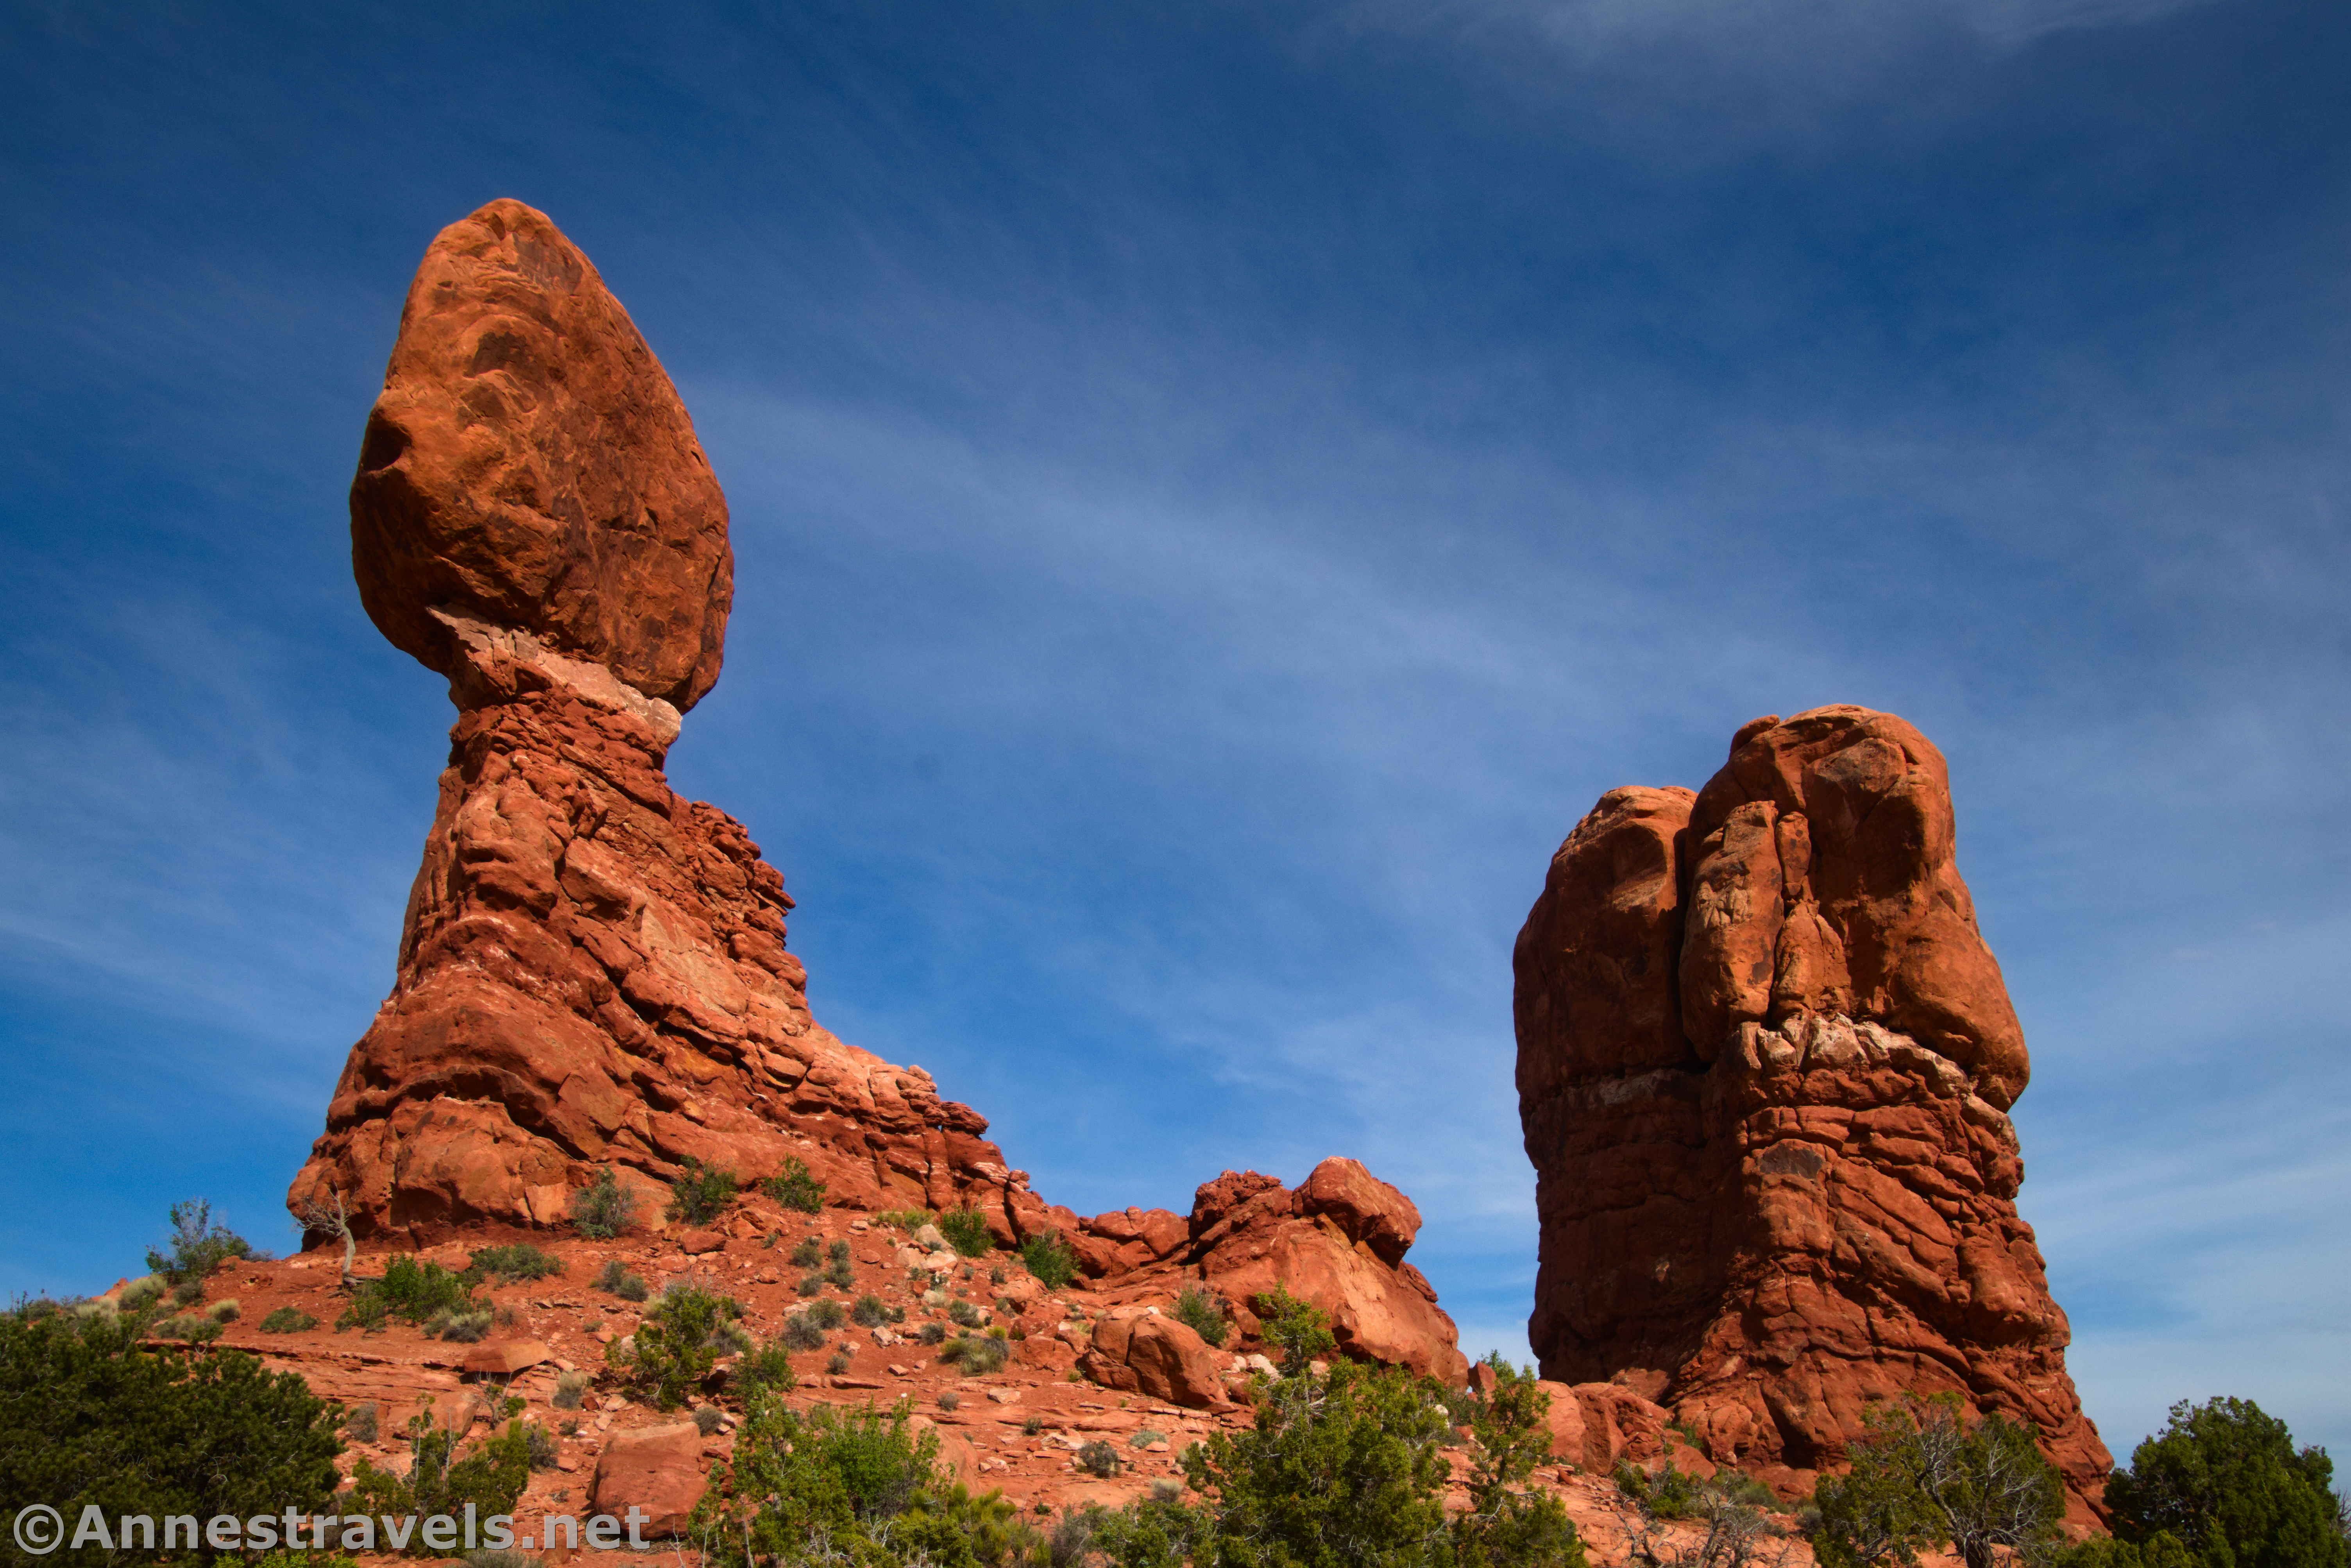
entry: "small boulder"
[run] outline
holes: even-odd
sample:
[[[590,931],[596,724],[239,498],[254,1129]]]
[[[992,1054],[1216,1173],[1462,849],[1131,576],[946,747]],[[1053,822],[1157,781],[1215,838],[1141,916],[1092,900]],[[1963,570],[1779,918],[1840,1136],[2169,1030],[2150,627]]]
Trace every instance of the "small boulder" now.
[[[535,1340],[478,1343],[466,1351],[460,1368],[464,1373],[507,1376],[553,1360],[553,1352],[544,1343]]]
[[[689,1256],[700,1255],[719,1250],[725,1247],[727,1238],[718,1230],[704,1228],[686,1228],[678,1233],[677,1239],[682,1250]]]
[[[645,1537],[656,1539],[679,1534],[709,1485],[702,1460],[702,1438],[694,1423],[683,1423],[611,1434],[598,1461],[591,1486],[593,1511],[624,1518],[631,1506],[643,1509],[649,1516],[641,1527]]]
[[[1130,1317],[1106,1319],[1098,1323],[1080,1369],[1097,1384],[1190,1408],[1217,1408],[1228,1405],[1215,1354],[1196,1333],[1185,1324],[1155,1312]]]

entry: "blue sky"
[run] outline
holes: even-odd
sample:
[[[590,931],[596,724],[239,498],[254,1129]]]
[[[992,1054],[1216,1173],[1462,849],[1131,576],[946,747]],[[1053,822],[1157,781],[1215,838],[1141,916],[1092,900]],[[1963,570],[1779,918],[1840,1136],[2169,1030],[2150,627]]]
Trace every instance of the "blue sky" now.
[[[436,228],[498,194],[542,206],[590,252],[678,382],[733,504],[739,590],[725,677],[673,753],[673,781],[742,818],[788,877],[820,1017],[978,1106],[1041,1190],[1081,1209],[1166,1204],[1228,1166],[1299,1176],[1341,1152],[1407,1187],[1429,1219],[1416,1253],[1473,1348],[1524,1353],[1534,1228],[1510,1078],[1509,946],[1560,837],[1607,787],[1704,780],[1744,719],[1845,700],[1904,713],[1950,758],[1967,874],[2032,1045],[2024,1199],[2078,1334],[2073,1367],[2110,1444],[2126,1451],[2177,1397],[2252,1396],[2312,1439],[2351,1449],[2351,893],[2346,893],[2351,303],[2351,8],[2256,0],[1504,0],[1157,5],[1153,5],[0,6],[0,1292],[96,1289],[132,1265],[174,1198],[204,1192],[265,1244],[347,1050],[383,994],[451,717],[439,682],[373,633],[350,584],[343,495],[410,273]]]

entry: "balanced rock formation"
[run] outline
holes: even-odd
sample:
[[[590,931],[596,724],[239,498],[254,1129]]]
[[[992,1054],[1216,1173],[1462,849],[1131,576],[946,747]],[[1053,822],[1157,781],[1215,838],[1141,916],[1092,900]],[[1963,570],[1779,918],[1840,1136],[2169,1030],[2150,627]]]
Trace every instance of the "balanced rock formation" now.
[[[2014,1207],[2023,1169],[2009,1111],[2029,1076],[2022,1034],[1954,860],[1954,826],[1945,759],[1917,730],[1894,716],[1837,706],[1748,724],[1705,789],[1623,788],[1605,794],[1560,848],[1514,951],[1518,1077],[1525,1147],[1537,1170],[1541,1254],[1530,1334],[1545,1376],[1573,1384],[1613,1380],[1671,1408],[1700,1432],[1712,1458],[1767,1473],[1837,1466],[1871,1402],[1907,1393],[1957,1392],[1972,1409],[2032,1420],[2086,1517],[2111,1464],[2064,1367],[2069,1324],[2051,1297],[2033,1236]]]
[[[739,822],[671,791],[661,769],[681,716],[717,679],[732,585],[725,501],[669,380],[584,255],[534,209],[500,200],[444,231],[429,249],[408,298],[382,395],[370,417],[351,501],[354,567],[369,612],[392,641],[447,677],[460,712],[434,821],[405,915],[395,988],[347,1061],[322,1136],[289,1195],[296,1207],[344,1206],[358,1234],[422,1241],[472,1224],[554,1224],[601,1165],[654,1193],[691,1158],[758,1178],[798,1155],[843,1200],[983,1207],[1012,1236],[1012,1214],[1042,1212],[967,1107],[943,1101],[930,1077],[841,1042],[810,1018],[802,967],[784,948],[789,897]]]
[[[1228,1176],[1207,1185],[1191,1218],[1133,1209],[1087,1219],[1041,1200],[985,1137],[986,1119],[941,1095],[930,1076],[841,1042],[810,1014],[803,967],[788,951],[784,882],[736,820],[671,791],[662,768],[683,716],[717,680],[733,590],[726,503],[672,383],[586,257],[539,212],[502,200],[446,228],[430,246],[412,288],[350,495],[354,567],[367,611],[390,641],[445,676],[459,713],[434,821],[405,914],[394,988],[350,1056],[288,1207],[308,1219],[340,1209],[361,1240],[413,1246],[490,1228],[559,1226],[578,1191],[611,1169],[656,1224],[671,1181],[695,1161],[756,1180],[801,1159],[841,1207],[977,1209],[1003,1244],[1058,1230],[1095,1281],[1171,1297],[1176,1279],[1218,1281],[1238,1307],[1279,1279],[1331,1312],[1350,1352],[1461,1378],[1454,1326],[1403,1255],[1420,1222],[1408,1199],[1349,1161],[1327,1162],[1294,1195],[1271,1177]],[[709,1229],[678,1239],[692,1255],[730,1245]],[[1155,1331],[1141,1364],[1167,1364]]]

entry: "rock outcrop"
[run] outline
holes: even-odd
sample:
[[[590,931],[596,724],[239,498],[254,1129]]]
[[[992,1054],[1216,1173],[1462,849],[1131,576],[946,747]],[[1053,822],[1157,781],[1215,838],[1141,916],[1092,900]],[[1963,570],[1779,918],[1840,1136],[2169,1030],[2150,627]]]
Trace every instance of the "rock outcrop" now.
[[[801,1159],[841,1208],[976,1208],[1005,1245],[1052,1229],[1068,1238],[1090,1279],[1149,1295],[1178,1279],[1208,1281],[1241,1305],[1279,1281],[1331,1312],[1348,1352],[1461,1378],[1454,1326],[1404,1255],[1420,1224],[1410,1200],[1351,1161],[1328,1161],[1294,1194],[1270,1176],[1228,1175],[1206,1186],[1190,1218],[1138,1208],[1086,1218],[1041,1200],[984,1135],[987,1123],[915,1067],[897,1067],[832,1036],[810,1013],[803,967],[785,948],[791,899],[743,827],[721,810],[674,795],[662,770],[683,716],[717,680],[733,590],[726,502],[668,377],[588,260],[541,213],[500,200],[444,230],[429,249],[411,291],[350,495],[354,566],[367,611],[391,641],[446,677],[459,713],[434,821],[405,914],[394,989],[348,1059],[320,1137],[288,1197],[299,1216],[341,1210],[362,1242],[414,1246],[487,1229],[560,1225],[579,1191],[610,1168],[653,1220],[691,1160],[757,1180]],[[1118,1367],[1195,1392],[1201,1374],[1154,1334]],[[721,1253],[729,1236],[705,1228],[677,1238],[690,1256]],[[1031,1359],[1071,1354],[1042,1322]]]
[[[1279,1285],[1326,1312],[1341,1353],[1365,1360],[1402,1365],[1459,1387],[1469,1371],[1454,1326],[1426,1279],[1404,1258],[1421,1225],[1412,1200],[1352,1159],[1333,1158],[1322,1162],[1295,1190],[1259,1172],[1227,1172],[1198,1188],[1188,1219],[1164,1210],[1132,1211],[1078,1222],[1081,1260],[1108,1275],[1102,1285],[1117,1303],[1171,1303],[1186,1285],[1198,1284],[1221,1300],[1242,1340],[1256,1341],[1261,1326],[1254,1306]],[[1110,1249],[1105,1244],[1124,1234],[1136,1237]]]
[[[1086,1376],[1102,1385],[1192,1408],[1217,1408],[1228,1404],[1217,1357],[1196,1331],[1151,1308],[1141,1312],[1107,1316],[1094,1325],[1089,1349],[1077,1364]]]
[[[1525,1147],[1537,1170],[1541,1256],[1530,1336],[1545,1376],[1573,1384],[1611,1380],[1670,1407],[1699,1432],[1712,1458],[1767,1473],[1836,1466],[1871,1402],[1907,1392],[1956,1392],[1973,1408],[2032,1420],[2086,1518],[2111,1463],[2064,1368],[2069,1325],[2050,1295],[2033,1236],[2014,1207],[2023,1169],[2009,1111],[2029,1076],[2022,1034],[1955,862],[1953,817],[1944,758],[1913,727],[1889,715],[1842,706],[1746,725],[1706,789],[1621,789],[1606,793],[1562,845],[1514,952],[1518,1075]]]

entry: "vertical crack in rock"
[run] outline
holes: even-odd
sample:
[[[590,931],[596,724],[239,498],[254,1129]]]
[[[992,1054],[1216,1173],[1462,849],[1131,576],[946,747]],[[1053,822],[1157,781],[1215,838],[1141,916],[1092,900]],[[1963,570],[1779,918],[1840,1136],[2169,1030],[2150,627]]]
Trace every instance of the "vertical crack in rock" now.
[[[2029,1077],[2023,1036],[1954,861],[1953,815],[1944,758],[1899,717],[1838,706],[1743,727],[1725,767],[1701,789],[1620,789],[1604,795],[1560,848],[1514,951],[1518,1080],[1525,1146],[1537,1172],[1541,1253],[1530,1336],[1547,1379],[1614,1382],[1673,1408],[1697,1428],[1714,1459],[1769,1474],[1837,1466],[1871,1402],[1908,1391],[1956,1391],[1974,1408],[2032,1420],[2067,1479],[2077,1521],[2095,1508],[2110,1462],[2064,1366],[2070,1332],[2015,1201],[2023,1169],[2009,1111]]]

